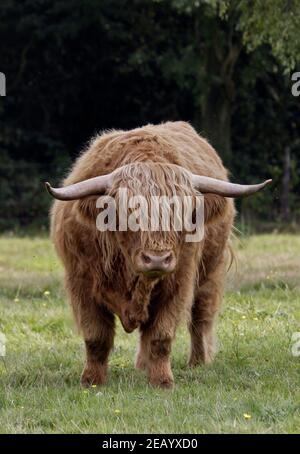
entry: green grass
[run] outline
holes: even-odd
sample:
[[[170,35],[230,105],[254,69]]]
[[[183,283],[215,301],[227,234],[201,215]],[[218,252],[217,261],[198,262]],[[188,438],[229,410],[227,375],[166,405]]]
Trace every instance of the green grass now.
[[[232,269],[228,279],[228,287],[218,325],[219,352],[213,365],[189,370],[185,365],[190,342],[185,327],[180,327],[173,352],[173,368],[176,384],[174,391],[163,391],[150,388],[143,374],[133,368],[133,359],[137,343],[137,334],[126,335],[119,326],[111,359],[108,385],[100,389],[83,390],[78,386],[84,358],[82,340],[75,330],[73,320],[62,289],[62,271],[49,240],[7,237],[0,238],[0,330],[7,336],[6,357],[0,359],[0,433],[7,433],[187,433],[293,433],[300,430],[300,358],[291,355],[291,337],[294,332],[300,331],[300,236],[286,235],[263,235],[249,237],[236,242],[237,270]]]

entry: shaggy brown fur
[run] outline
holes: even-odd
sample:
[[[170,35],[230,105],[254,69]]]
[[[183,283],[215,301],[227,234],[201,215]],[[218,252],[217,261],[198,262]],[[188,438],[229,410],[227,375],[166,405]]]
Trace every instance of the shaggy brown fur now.
[[[146,371],[150,384],[170,388],[174,384],[170,361],[171,347],[178,324],[184,318],[188,320],[191,339],[190,366],[211,361],[214,354],[213,324],[220,305],[227,260],[228,242],[234,218],[234,207],[231,199],[209,194],[205,194],[205,226],[204,239],[199,243],[187,243],[183,241],[183,235],[176,232],[98,232],[95,224],[97,213],[95,196],[75,201],[55,201],[52,211],[52,235],[57,251],[63,262],[66,274],[66,285],[77,323],[84,336],[87,358],[81,381],[83,385],[105,383],[109,353],[113,346],[114,332],[114,314],[118,315],[126,331],[130,332],[138,326],[140,331],[140,344],[136,362],[137,367]],[[182,122],[170,122],[156,126],[150,125],[129,131],[110,131],[94,138],[87,149],[76,162],[64,185],[70,184],[110,172],[129,163],[115,180],[109,194],[117,197],[117,189],[121,186],[127,187],[130,194],[142,194],[146,196],[153,194],[196,194],[183,170],[179,172],[175,164],[197,174],[227,180],[227,172],[216,152],[189,124]],[[145,248],[157,251],[172,249],[178,262],[175,271],[161,279],[150,279],[135,272],[134,263],[136,253]]]

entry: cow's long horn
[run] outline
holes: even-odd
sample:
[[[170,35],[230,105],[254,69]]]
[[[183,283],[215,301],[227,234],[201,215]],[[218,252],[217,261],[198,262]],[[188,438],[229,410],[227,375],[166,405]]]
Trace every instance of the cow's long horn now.
[[[59,188],[53,188],[47,181],[45,184],[47,190],[53,197],[57,199],[66,201],[80,199],[92,195],[100,195],[104,193],[107,189],[111,187],[115,171],[114,172],[101,176],[99,176],[89,179],[67,186]]]
[[[227,197],[244,197],[255,193],[261,190],[267,185],[273,181],[271,179],[267,180],[262,183],[253,185],[244,185],[231,183],[223,180],[219,180],[214,178],[192,174],[192,178],[193,186],[197,189],[202,193],[211,193],[222,196]]]

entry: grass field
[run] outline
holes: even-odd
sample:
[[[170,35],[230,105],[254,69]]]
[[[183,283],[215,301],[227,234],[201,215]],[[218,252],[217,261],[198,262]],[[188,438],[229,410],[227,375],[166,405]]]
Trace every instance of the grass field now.
[[[176,385],[174,391],[162,391],[148,387],[144,376],[133,368],[133,359],[137,343],[137,334],[126,335],[119,326],[113,353],[110,359],[110,376],[107,386],[100,389],[83,390],[78,386],[84,355],[82,339],[76,332],[62,288],[62,271],[48,239],[0,237],[0,331],[6,335],[6,356],[0,359],[0,433],[7,433],[210,433],[292,433],[300,431],[300,357],[292,356],[292,334],[300,331],[300,235],[274,235],[249,236],[236,241],[235,248],[238,260],[237,271],[231,270],[228,281],[228,287],[218,325],[219,352],[213,365],[190,370],[185,366],[190,341],[184,326],[179,330],[173,353],[173,367]]]

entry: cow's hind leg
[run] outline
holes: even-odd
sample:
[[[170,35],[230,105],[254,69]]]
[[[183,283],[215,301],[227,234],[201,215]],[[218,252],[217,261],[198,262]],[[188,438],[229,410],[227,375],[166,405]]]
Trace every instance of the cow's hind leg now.
[[[142,371],[146,371],[147,369],[147,353],[141,339],[138,351],[136,356],[135,365],[136,368]]]
[[[203,286],[197,291],[192,308],[191,319],[189,325],[189,329],[191,337],[191,347],[190,356],[188,364],[193,367],[201,364],[205,364],[209,363],[213,360],[215,352],[214,322],[216,314],[219,308],[222,295],[222,282],[215,281],[213,278],[207,280]]]

